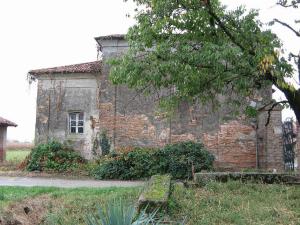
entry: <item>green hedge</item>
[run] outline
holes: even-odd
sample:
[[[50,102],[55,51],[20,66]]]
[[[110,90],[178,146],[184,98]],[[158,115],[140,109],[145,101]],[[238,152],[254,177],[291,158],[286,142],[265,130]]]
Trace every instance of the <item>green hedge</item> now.
[[[149,149],[137,148],[128,153],[120,154],[115,154],[106,160],[102,161],[93,169],[92,174],[96,179],[122,179],[126,180],[131,179],[136,179],[147,178],[156,174],[171,174],[173,178],[178,179],[192,178],[192,166],[194,164],[195,172],[199,172],[202,170],[211,170],[213,167],[214,156],[204,148],[203,144],[192,142],[183,142],[178,144],[168,145],[161,149]]]
[[[29,171],[60,171],[58,172],[68,171],[79,167],[79,165],[85,163],[85,160],[76,152],[72,149],[56,141],[51,141],[45,144],[41,144],[32,149],[31,153],[27,159],[26,168]]]

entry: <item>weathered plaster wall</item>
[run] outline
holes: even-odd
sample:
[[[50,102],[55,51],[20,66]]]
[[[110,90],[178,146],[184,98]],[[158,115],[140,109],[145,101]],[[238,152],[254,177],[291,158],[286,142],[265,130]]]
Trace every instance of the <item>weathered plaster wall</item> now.
[[[54,139],[62,141],[66,141],[70,143],[87,158],[91,158],[91,151],[93,139],[95,134],[93,129],[91,127],[91,118],[98,118],[99,112],[97,104],[98,93],[97,76],[99,75],[85,74],[55,74],[51,75],[46,75],[39,77],[38,84],[37,112],[36,127],[36,143],[44,142],[50,139]],[[70,134],[68,127],[68,114],[74,111],[84,111],[84,134]]]

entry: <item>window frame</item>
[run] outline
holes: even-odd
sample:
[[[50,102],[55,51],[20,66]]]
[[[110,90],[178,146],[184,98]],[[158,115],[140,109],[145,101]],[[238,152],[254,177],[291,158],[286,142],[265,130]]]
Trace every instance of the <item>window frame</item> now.
[[[76,135],[84,134],[84,126],[85,122],[84,117],[84,112],[80,111],[73,111],[68,113],[68,130],[69,134]],[[72,128],[75,128],[75,132],[72,132]],[[72,122],[75,122],[75,125],[72,125]],[[82,125],[79,125],[80,121]],[[82,129],[82,132],[80,132],[80,129]],[[75,118],[73,117],[72,119],[72,116],[75,116]],[[82,113],[82,117],[81,119],[81,115]]]

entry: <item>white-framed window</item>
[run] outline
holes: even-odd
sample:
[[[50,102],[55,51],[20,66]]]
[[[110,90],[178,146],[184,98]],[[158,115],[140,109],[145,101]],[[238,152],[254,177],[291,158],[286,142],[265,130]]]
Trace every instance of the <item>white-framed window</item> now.
[[[84,133],[84,113],[82,112],[73,112],[69,113],[69,132],[72,134],[80,134]]]

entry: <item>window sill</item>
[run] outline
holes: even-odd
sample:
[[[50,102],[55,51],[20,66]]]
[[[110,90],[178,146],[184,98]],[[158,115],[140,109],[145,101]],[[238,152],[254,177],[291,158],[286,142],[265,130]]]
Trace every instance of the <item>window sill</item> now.
[[[73,139],[81,138],[85,138],[85,134],[83,133],[76,133],[72,134],[74,133],[70,134],[71,133],[67,134],[67,137],[70,138],[75,138]]]

